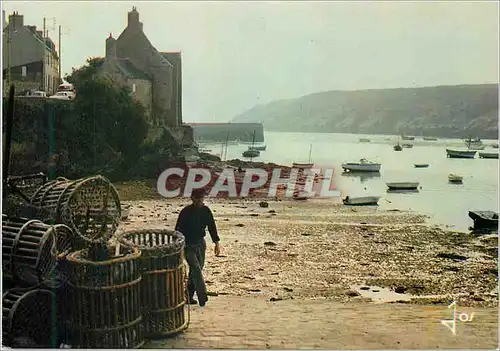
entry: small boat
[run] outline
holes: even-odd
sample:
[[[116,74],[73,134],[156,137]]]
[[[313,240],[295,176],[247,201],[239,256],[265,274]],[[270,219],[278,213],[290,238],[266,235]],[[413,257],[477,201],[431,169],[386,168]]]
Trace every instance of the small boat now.
[[[498,226],[498,213],[497,213],[493,211],[469,211],[468,215],[474,222],[474,229],[491,228],[499,227]]]
[[[401,138],[403,140],[414,140],[415,138],[415,136],[408,136],[402,135]]]
[[[498,159],[499,157],[499,153],[497,152],[491,152],[493,153],[485,152],[479,152],[479,158],[490,159]]]
[[[313,167],[315,165],[312,163],[293,163],[292,166],[292,168],[305,169],[309,169]]]
[[[252,150],[265,151],[267,147],[267,145],[262,145],[258,146],[250,146],[249,145],[248,150]]]
[[[468,138],[463,140],[465,144],[469,150],[483,150],[484,148],[483,142],[482,142],[480,138],[476,137],[475,139],[471,139],[470,137]]]
[[[315,165],[310,161],[312,161],[312,157],[311,159],[312,153],[312,144],[310,144],[310,149],[308,163],[295,163],[295,161],[292,165],[292,168],[305,169],[309,169],[313,167]]]
[[[130,212],[130,205],[121,204],[121,220],[125,220],[129,218],[128,217]]]
[[[414,164],[414,167],[417,168],[425,168],[429,167],[429,164]]]
[[[201,148],[197,151],[204,153],[212,153],[212,150],[210,149]]]
[[[434,137],[423,137],[423,140],[428,141],[437,141],[438,139]]]
[[[360,137],[359,142],[363,143],[367,143],[371,142],[371,140],[366,138],[361,138]]]
[[[391,190],[417,190],[419,185],[419,182],[393,182],[391,183],[386,183],[387,187]]]
[[[260,156],[260,150],[250,149],[250,146],[249,149],[243,152],[242,155],[244,157],[248,158],[252,158]],[[254,130],[251,147],[254,147],[255,139],[255,135],[256,131]]]
[[[456,150],[446,149],[448,159],[449,158],[459,158],[474,159],[477,152],[476,150],[466,150],[468,151]]]
[[[491,147],[494,148],[498,149],[499,148],[499,144],[498,143],[496,144],[492,144]]]
[[[463,177],[455,174],[449,174],[448,179],[450,183],[456,183],[460,184],[463,183]]]
[[[396,145],[392,148],[394,148],[394,151],[402,151],[402,147],[399,142],[399,138],[398,136],[398,141],[397,145]]]
[[[366,172],[379,172],[381,167],[381,164],[371,162],[363,158],[357,163],[345,163],[341,165],[344,171]]]
[[[404,148],[413,148],[413,144],[410,144],[407,143],[400,145]]]
[[[243,158],[244,157],[251,158],[260,156],[260,151],[256,150],[247,150],[242,153]]]
[[[360,206],[377,205],[380,198],[381,197],[375,196],[355,197],[352,198],[348,196],[346,196],[346,198],[342,200],[345,205],[358,206]]]

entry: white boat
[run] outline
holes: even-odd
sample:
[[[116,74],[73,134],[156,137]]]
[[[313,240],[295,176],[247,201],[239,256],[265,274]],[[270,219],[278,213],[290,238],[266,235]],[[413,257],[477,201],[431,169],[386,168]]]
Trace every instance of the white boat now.
[[[379,172],[381,167],[381,164],[371,162],[363,158],[357,163],[345,163],[341,165],[344,171],[365,172]]]
[[[389,183],[386,183],[387,187],[391,190],[414,190],[418,189],[419,183],[420,182],[393,182]]]
[[[499,153],[497,152],[479,152],[479,156],[480,158],[491,159],[498,159],[499,157]]]
[[[482,142],[480,138],[476,137],[475,139],[471,139],[470,137],[468,138],[463,140],[469,150],[483,150],[484,148],[483,142]]]
[[[466,150],[468,151],[462,150],[456,150],[446,149],[448,159],[449,158],[461,158],[474,159],[477,152],[476,150]]]
[[[449,174],[448,178],[449,182],[454,183],[462,183],[463,181],[463,177],[455,174]]]
[[[293,162],[292,167],[292,168],[305,169],[309,169],[313,167],[314,165],[314,163],[312,163],[312,157],[311,159],[312,153],[312,144],[310,144],[310,149],[308,163],[299,163]]]
[[[366,143],[372,142],[371,141],[371,140],[367,138],[361,138],[360,137],[359,142]]]
[[[265,151],[267,147],[267,145],[253,145],[255,146],[250,146],[249,145],[248,150],[252,150]]]
[[[435,137],[425,137],[424,135],[423,140],[428,141],[436,141],[439,140]]]
[[[346,198],[342,200],[345,205],[359,206],[366,205],[377,205],[380,198],[379,196],[374,196],[356,197],[352,197],[346,196]]]

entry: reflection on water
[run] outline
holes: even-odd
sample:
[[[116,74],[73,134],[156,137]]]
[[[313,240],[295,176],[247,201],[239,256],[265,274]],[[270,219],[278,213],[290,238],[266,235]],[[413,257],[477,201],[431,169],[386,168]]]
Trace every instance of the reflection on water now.
[[[308,162],[309,156],[314,164],[324,165],[335,169],[332,181],[337,189],[344,194],[354,197],[361,196],[383,196],[379,204],[381,210],[392,209],[408,210],[431,216],[431,223],[450,225],[456,230],[467,230],[473,223],[467,214],[472,210],[489,210],[498,212],[498,199],[499,159],[455,159],[447,158],[446,148],[463,147],[462,139],[445,139],[441,138],[437,141],[426,141],[416,137],[413,148],[397,152],[393,151],[393,146],[398,141],[398,136],[341,134],[329,133],[291,133],[265,132],[266,148],[255,161],[268,162],[290,165],[294,162],[303,163]],[[341,173],[341,165],[346,162],[357,162],[361,157],[382,164],[381,173],[345,174]],[[418,192],[387,192],[386,182],[419,182],[421,187]],[[249,145],[228,145],[227,159],[241,158],[241,153],[247,149]],[[462,185],[448,183],[448,174],[458,174],[464,177]],[[414,164],[428,164],[432,167],[419,169],[415,168]],[[205,145],[213,150],[220,150],[220,144]],[[369,138],[372,143],[359,143],[359,138]],[[484,140],[484,144],[498,143],[498,140],[490,141]],[[310,155],[310,147],[312,143],[312,151]]]
[[[342,172],[341,175],[345,177],[348,177],[359,178],[362,183],[374,178],[380,178],[381,176],[380,172],[363,172],[350,171],[346,172]]]

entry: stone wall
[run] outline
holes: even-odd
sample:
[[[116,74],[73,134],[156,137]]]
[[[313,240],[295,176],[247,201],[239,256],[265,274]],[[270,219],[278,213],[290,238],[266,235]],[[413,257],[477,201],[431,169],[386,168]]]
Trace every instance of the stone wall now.
[[[230,141],[236,141],[251,142],[255,130],[255,142],[264,142],[264,134],[263,125],[260,123],[188,123],[188,125],[192,127],[194,132],[194,139],[198,141],[202,140],[209,141],[226,141],[226,137]]]

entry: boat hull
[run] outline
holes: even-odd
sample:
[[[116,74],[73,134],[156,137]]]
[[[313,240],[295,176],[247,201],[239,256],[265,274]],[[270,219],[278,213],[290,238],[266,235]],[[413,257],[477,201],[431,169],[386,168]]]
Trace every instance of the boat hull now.
[[[474,159],[477,152],[478,151],[464,151],[456,150],[446,149],[448,159],[449,158],[459,158],[470,159]]]
[[[260,152],[257,150],[246,150],[248,151],[244,151],[242,154],[243,157],[251,158],[260,156]]]
[[[419,183],[417,182],[402,182],[400,183],[386,183],[386,184],[390,191],[391,190],[417,190],[419,185]]]
[[[480,158],[489,159],[498,159],[499,157],[499,153],[495,153],[479,152],[479,156]]]
[[[292,168],[307,169],[309,169],[313,167],[315,165],[312,163],[293,163],[292,166]]]
[[[413,136],[402,136],[401,139],[404,140],[413,140],[416,138]]]
[[[266,151],[267,145],[263,146],[252,146],[254,147],[250,146],[249,145],[248,150],[264,151]]]
[[[469,211],[468,215],[474,222],[474,228],[476,229],[491,228],[498,228],[498,214],[492,211]]]
[[[427,168],[430,166],[427,164],[414,164],[414,167],[417,168]]]
[[[381,164],[366,164],[350,163],[346,163],[341,166],[344,171],[355,172],[379,172],[381,167]]]
[[[371,206],[378,205],[378,200],[379,202],[380,197],[374,196],[368,196],[366,197],[360,197],[352,198],[348,197],[345,199],[343,199],[343,203],[346,205],[357,206]]]

